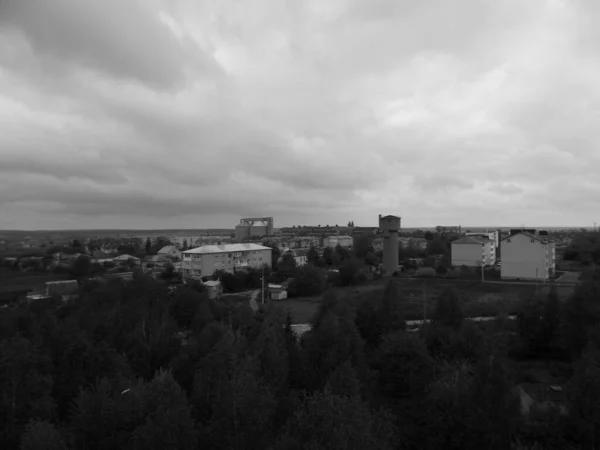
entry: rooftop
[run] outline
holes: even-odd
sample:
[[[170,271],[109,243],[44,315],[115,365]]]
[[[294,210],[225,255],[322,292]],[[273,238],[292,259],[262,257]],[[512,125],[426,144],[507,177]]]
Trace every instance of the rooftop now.
[[[182,252],[184,254],[212,254],[216,253],[239,252],[249,251],[264,250],[271,250],[271,248],[256,244],[248,243],[240,243],[238,244],[210,245],[207,245],[199,247]]]
[[[451,244],[482,244],[486,242],[490,242],[490,239],[486,237],[478,236],[467,236],[459,239],[451,242]]]

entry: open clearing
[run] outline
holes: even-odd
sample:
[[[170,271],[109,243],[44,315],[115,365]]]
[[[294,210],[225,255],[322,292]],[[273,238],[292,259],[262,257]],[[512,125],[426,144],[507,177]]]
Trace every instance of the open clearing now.
[[[527,284],[489,284],[476,281],[437,279],[397,279],[396,282],[400,285],[403,295],[406,299],[405,312],[407,320],[418,320],[431,315],[435,306],[435,300],[444,287],[450,287],[455,288],[461,299],[464,313],[466,317],[495,316],[501,313],[514,314],[518,311],[521,303],[527,298],[535,295],[536,286]],[[275,303],[291,314],[293,323],[298,324],[310,323],[318,308],[322,296],[283,299]],[[355,301],[364,298],[375,301],[382,297],[385,286],[388,280],[379,280],[365,285],[348,288],[334,288],[339,297]],[[574,288],[570,286],[557,286],[558,297],[563,301],[572,293]],[[550,287],[541,285],[537,289],[540,294],[544,295],[549,292]]]

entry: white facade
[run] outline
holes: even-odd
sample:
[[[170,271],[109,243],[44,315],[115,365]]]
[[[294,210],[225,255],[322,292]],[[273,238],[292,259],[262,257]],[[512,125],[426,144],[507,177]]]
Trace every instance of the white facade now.
[[[248,268],[260,268],[266,264],[271,267],[272,259],[272,248],[262,246],[255,244],[230,244],[228,245],[212,245],[200,247],[182,252],[182,269],[184,277],[196,278],[213,275],[215,271],[220,270],[231,273]]]
[[[342,247],[347,248],[351,248],[353,245],[353,238],[350,236],[330,236],[323,239],[323,246],[328,247],[335,248],[338,244]]]
[[[486,238],[473,236],[469,236],[464,238],[451,242],[451,265],[457,267],[463,266],[472,267],[481,267],[481,265],[494,265],[496,260],[495,253],[495,246],[493,242]]]
[[[555,273],[555,247],[554,243],[546,240],[545,238],[525,232],[521,232],[505,238],[501,242],[501,279],[546,280]]]

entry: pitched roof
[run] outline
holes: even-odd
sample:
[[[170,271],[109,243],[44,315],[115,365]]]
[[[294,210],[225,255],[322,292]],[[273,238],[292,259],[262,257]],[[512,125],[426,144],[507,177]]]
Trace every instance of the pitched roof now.
[[[177,247],[173,245],[167,245],[159,250],[157,253],[159,254],[168,253],[175,251],[175,252],[179,252],[179,248],[178,250]]]
[[[97,250],[93,252],[93,257],[97,259],[111,259],[114,257],[110,254],[106,253],[99,250]]]
[[[485,237],[475,236],[467,236],[451,242],[451,244],[478,244],[480,245],[485,243],[486,242],[490,242],[489,238]]]
[[[270,250],[272,248],[256,244],[248,243],[241,243],[239,244],[209,245],[207,245],[184,251],[181,253],[188,254],[212,254],[217,253],[240,252],[247,251],[266,250]]]
[[[125,261],[130,259],[139,260],[139,258],[127,254],[123,254],[113,258],[115,260],[120,260]]]
[[[533,239],[539,242],[545,243],[548,241],[540,237],[527,231],[520,231],[513,234],[507,236],[501,239],[501,241],[505,241],[507,239],[511,238],[520,234],[525,236],[531,239]]]

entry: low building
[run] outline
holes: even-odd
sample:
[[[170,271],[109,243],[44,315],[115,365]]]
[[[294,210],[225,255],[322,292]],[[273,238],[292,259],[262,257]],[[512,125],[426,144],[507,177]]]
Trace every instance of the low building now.
[[[141,259],[128,254],[124,254],[113,258],[113,261],[118,264],[123,264],[128,263],[133,266],[138,267],[142,266],[141,265]]]
[[[212,276],[216,270],[221,270],[231,273],[249,268],[254,268],[258,269],[265,265],[271,266],[272,262],[272,249],[261,245],[246,243],[239,244],[213,245],[199,247],[182,252],[182,266],[183,276],[187,278],[199,278],[205,276]]]
[[[169,245],[160,249],[157,253],[157,255],[160,255],[165,256],[173,260],[177,260],[182,258],[181,257],[182,252],[174,245]]]
[[[287,291],[285,286],[281,285],[273,284],[269,284],[268,287],[268,291],[271,299],[274,300],[282,300],[287,298]]]
[[[51,297],[59,296],[64,302],[78,298],[79,287],[79,283],[75,280],[66,280],[64,281],[59,281],[47,282],[45,285],[45,291],[46,296]]]
[[[292,249],[285,249],[280,258],[279,259],[280,262],[285,254],[290,254],[293,256],[297,266],[299,267],[304,265],[308,262],[307,260],[307,256],[310,249],[298,248]]]
[[[537,232],[533,230],[522,231],[518,230],[511,230],[511,234],[501,240],[500,244],[501,248],[501,279],[508,279],[531,280],[546,280],[555,275],[556,257],[555,244],[544,235],[543,232]]]
[[[221,282],[217,280],[217,281],[210,280],[203,283],[204,285],[207,289],[209,296],[210,299],[215,299],[220,297],[222,293],[222,286]]]
[[[92,252],[92,257],[93,261],[98,263],[111,262],[113,261],[113,256],[100,250],[95,250],[97,251]]]
[[[480,267],[483,265],[491,265],[495,264],[495,247],[493,241],[486,237],[476,236],[468,236],[451,242],[451,261],[452,266]]]
[[[117,278],[122,279],[126,281],[132,281],[134,277],[134,273],[132,272],[117,272],[113,273],[109,273],[102,276],[106,279],[115,279]]]
[[[330,236],[323,239],[323,247],[329,247],[334,248],[338,245],[345,248],[352,248],[353,244],[353,237],[346,235],[338,235],[334,236]]]

